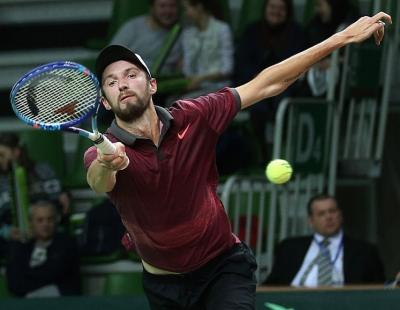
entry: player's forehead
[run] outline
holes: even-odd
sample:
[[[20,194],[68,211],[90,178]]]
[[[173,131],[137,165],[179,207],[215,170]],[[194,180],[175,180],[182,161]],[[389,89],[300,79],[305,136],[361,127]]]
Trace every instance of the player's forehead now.
[[[122,74],[128,71],[133,70],[139,71],[143,71],[141,68],[134,64],[125,60],[120,60],[110,64],[104,69],[103,74],[103,80],[104,80],[110,77],[114,77]]]

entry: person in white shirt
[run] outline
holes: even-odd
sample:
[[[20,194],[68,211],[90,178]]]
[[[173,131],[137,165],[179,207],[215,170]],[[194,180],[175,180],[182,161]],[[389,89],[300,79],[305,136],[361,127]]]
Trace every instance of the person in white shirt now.
[[[334,196],[320,194],[310,199],[308,206],[309,223],[315,233],[311,236],[297,237],[285,239],[278,245],[272,271],[264,283],[266,285],[284,285],[313,287],[328,286],[342,286],[348,284],[362,284],[383,283],[385,279],[383,266],[376,247],[369,243],[351,238],[344,233],[342,227],[343,221],[342,212]]]

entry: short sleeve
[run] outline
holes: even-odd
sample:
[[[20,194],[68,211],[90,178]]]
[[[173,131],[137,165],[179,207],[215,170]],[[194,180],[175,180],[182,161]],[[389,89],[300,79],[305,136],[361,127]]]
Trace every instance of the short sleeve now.
[[[180,107],[184,109],[186,108],[193,109],[195,113],[199,113],[208,123],[211,129],[220,134],[223,132],[236,115],[239,110],[240,110],[241,104],[239,95],[235,89],[226,87],[217,92],[211,93],[205,96],[201,96],[197,98],[188,100],[183,100],[176,102]]]
[[[91,146],[84,154],[84,165],[86,169],[88,169],[93,161],[97,158],[97,150],[95,146]]]

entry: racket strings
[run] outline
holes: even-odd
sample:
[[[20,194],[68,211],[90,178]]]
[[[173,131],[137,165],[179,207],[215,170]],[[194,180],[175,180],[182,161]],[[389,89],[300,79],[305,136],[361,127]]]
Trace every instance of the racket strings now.
[[[40,75],[19,89],[15,97],[15,105],[19,113],[37,123],[61,123],[72,122],[80,119],[86,115],[95,106],[94,98],[97,99],[98,91],[91,78],[79,71],[68,69],[57,69]]]

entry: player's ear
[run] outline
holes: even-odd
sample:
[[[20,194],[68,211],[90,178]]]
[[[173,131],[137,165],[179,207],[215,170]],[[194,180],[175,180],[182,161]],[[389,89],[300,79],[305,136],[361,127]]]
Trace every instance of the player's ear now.
[[[150,94],[153,95],[157,92],[157,82],[155,78],[151,78],[149,82]]]
[[[101,102],[105,108],[107,110],[111,110],[111,107],[108,101],[105,96],[102,96],[100,100],[101,100]]]

